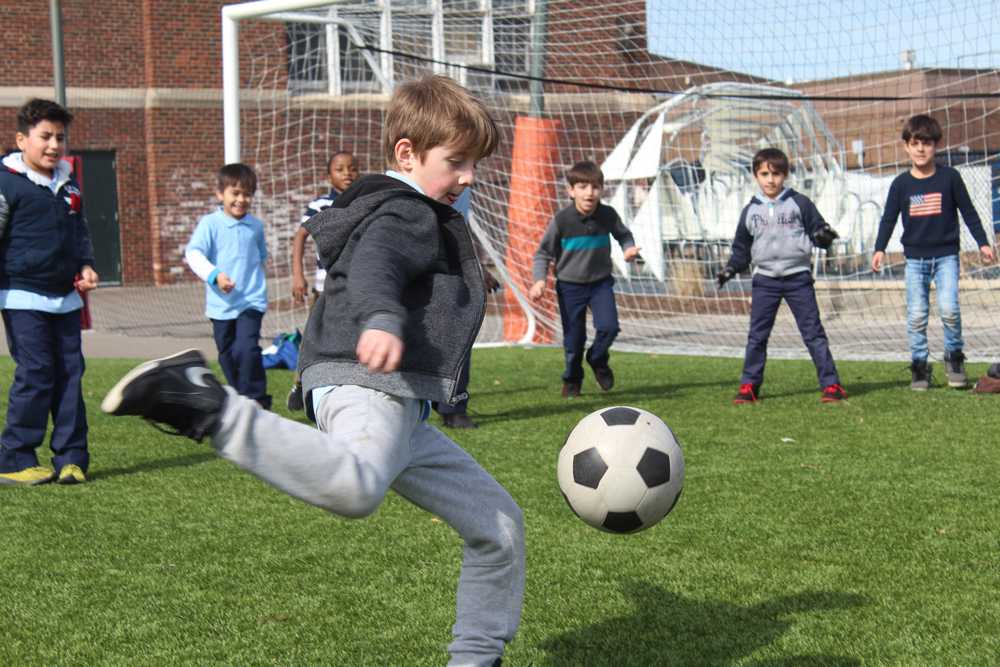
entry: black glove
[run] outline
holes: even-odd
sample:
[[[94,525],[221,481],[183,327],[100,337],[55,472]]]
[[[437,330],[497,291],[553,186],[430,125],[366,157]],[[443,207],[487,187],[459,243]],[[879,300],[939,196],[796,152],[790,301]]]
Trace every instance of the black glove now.
[[[836,231],[828,224],[825,224],[814,232],[814,243],[820,248],[826,250],[830,247],[833,241],[839,237]]]
[[[737,274],[732,269],[727,266],[720,272],[716,276],[716,281],[717,287],[721,289],[727,282],[733,278]]]

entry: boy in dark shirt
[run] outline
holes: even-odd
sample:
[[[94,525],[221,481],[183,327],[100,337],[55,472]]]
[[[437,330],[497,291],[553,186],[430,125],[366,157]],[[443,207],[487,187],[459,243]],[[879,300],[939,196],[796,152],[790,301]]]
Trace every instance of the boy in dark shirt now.
[[[559,211],[547,227],[533,261],[533,283],[528,296],[535,302],[542,297],[549,265],[555,263],[556,287],[563,330],[565,358],[562,395],[567,398],[579,397],[583,376],[582,364],[586,339],[586,311],[590,307],[596,332],[586,358],[601,389],[607,391],[613,387],[614,376],[609,365],[609,349],[620,329],[613,289],[610,236],[620,244],[626,261],[634,259],[639,253],[632,236],[614,209],[599,202],[604,183],[601,169],[592,161],[582,161],[575,164],[567,174],[568,193],[574,204]]]
[[[931,383],[927,334],[930,282],[934,281],[944,333],[944,360],[949,387],[964,388],[967,384],[958,289],[960,269],[958,211],[960,211],[986,262],[992,261],[994,254],[960,174],[954,168],[935,165],[934,156],[943,132],[936,120],[926,115],[915,115],[907,121],[902,132],[904,148],[911,160],[911,169],[899,175],[891,185],[880,224],[871,266],[873,271],[881,271],[887,246],[898,216],[902,213],[903,231],[901,240],[906,260],[905,275],[908,337],[911,355],[911,390],[926,391]]]

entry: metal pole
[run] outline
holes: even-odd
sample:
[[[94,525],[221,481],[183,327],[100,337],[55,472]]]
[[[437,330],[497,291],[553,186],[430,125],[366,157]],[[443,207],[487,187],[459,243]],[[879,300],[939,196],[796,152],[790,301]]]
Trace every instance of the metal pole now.
[[[223,73],[223,97],[224,143],[224,159],[226,164],[240,162],[240,93],[238,28],[236,20],[228,16],[224,7],[222,23]]]
[[[54,80],[53,81],[54,90],[57,103],[64,107],[66,106],[66,93],[64,73],[63,42],[63,36],[60,5],[60,0],[50,0],[50,19]]]
[[[541,117],[544,112],[544,84],[540,79],[545,75],[545,50],[547,26],[547,0],[535,0],[535,11],[532,19],[531,42],[529,73],[533,78],[530,83],[530,116],[535,117]]]

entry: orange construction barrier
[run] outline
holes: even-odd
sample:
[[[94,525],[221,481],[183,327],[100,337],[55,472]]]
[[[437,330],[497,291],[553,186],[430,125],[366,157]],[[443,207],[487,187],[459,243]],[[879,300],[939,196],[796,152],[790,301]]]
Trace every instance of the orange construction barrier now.
[[[531,270],[532,258],[549,222],[557,210],[557,184],[561,176],[557,173],[558,153],[558,130],[561,124],[557,120],[518,116],[515,121],[508,214],[508,239],[506,255],[506,265],[508,273],[515,286],[526,298],[532,282]],[[504,290],[504,340],[512,342],[520,341],[527,331],[527,320],[520,305],[511,290]],[[550,280],[545,295],[534,307],[550,319],[557,321],[555,296]],[[532,343],[553,343],[555,331],[538,321]]]

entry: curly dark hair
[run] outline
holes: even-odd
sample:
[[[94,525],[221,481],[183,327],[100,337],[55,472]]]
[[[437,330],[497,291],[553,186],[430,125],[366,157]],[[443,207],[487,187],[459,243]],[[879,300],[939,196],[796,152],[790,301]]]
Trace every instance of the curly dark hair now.
[[[17,116],[17,131],[23,134],[28,134],[32,128],[41,122],[46,120],[67,126],[73,121],[73,114],[57,103],[49,100],[35,98],[30,100],[19,109]]]

